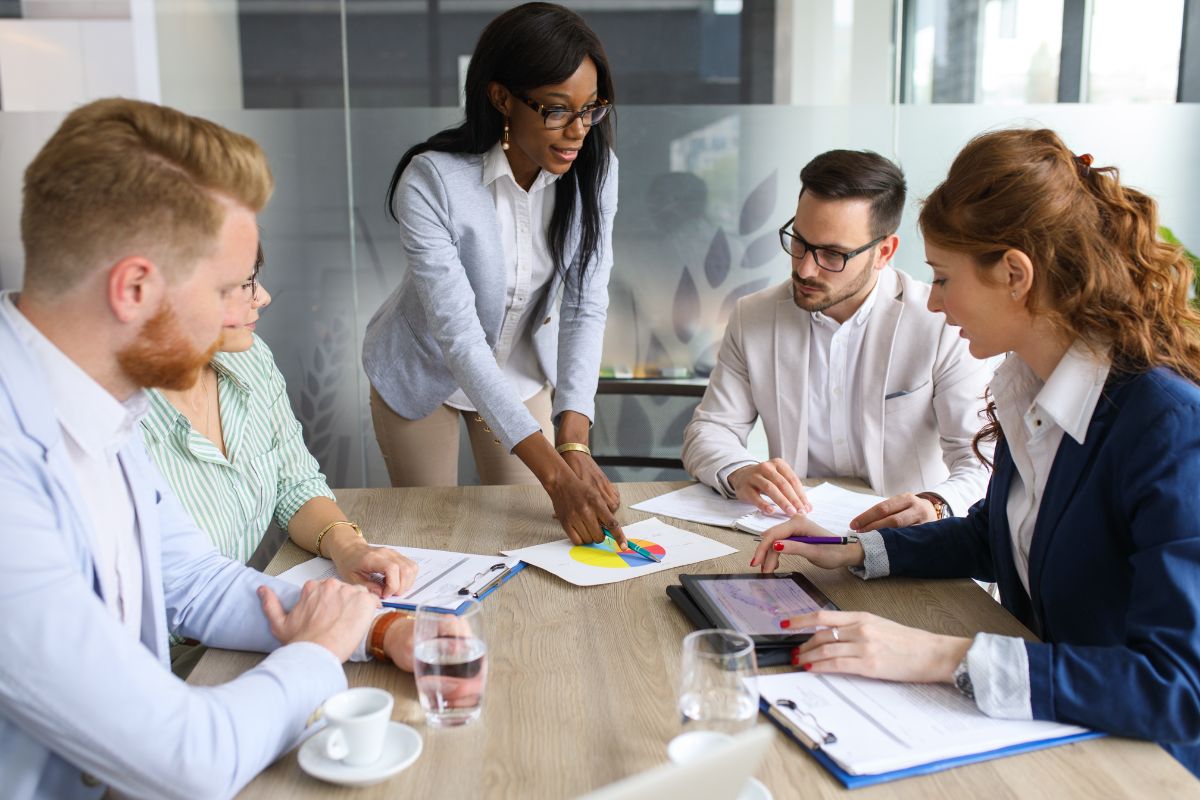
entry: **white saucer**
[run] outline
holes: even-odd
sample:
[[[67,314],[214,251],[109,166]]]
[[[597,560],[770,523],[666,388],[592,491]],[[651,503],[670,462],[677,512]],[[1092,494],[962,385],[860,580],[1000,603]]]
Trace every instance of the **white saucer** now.
[[[762,782],[755,778],[750,778],[739,794],[737,800],[773,800],[773,796],[770,791]]]
[[[423,744],[421,735],[413,728],[400,722],[390,721],[381,757],[373,765],[353,766],[327,758],[324,754],[324,743],[332,729],[323,730],[311,737],[300,748],[298,757],[300,768],[313,777],[333,783],[351,786],[364,786],[378,783],[398,773],[413,763],[422,752]]]

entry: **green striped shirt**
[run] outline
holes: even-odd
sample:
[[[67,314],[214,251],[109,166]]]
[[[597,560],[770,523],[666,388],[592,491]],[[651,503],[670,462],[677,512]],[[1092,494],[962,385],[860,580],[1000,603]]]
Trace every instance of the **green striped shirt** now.
[[[301,427],[291,407],[284,380],[267,345],[256,335],[252,347],[243,353],[217,353],[212,362],[217,374],[220,417],[228,456],[224,455],[211,441],[193,429],[188,419],[158,391],[150,390],[150,411],[142,420],[144,440],[149,453],[188,511],[224,555],[245,563],[261,541],[273,517],[284,530],[298,509],[315,496],[334,498],[317,463],[304,444]]]

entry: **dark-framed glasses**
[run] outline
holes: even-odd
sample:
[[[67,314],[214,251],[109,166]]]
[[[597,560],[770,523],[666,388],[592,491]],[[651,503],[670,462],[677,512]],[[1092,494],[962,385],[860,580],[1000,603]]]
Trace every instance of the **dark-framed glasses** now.
[[[241,285],[241,289],[243,293],[248,299],[252,300],[256,299],[258,286],[257,277],[257,269],[254,274],[246,282]]]
[[[842,272],[850,260],[878,244],[887,238],[888,234],[883,235],[860,247],[849,252],[845,252],[812,245],[791,230],[795,216],[779,228],[780,242],[784,251],[794,258],[802,260],[807,253],[811,252],[818,267],[831,272]]]
[[[555,130],[566,128],[573,124],[576,119],[580,119],[585,127],[590,127],[600,122],[608,113],[612,106],[608,100],[601,99],[589,104],[579,111],[574,111],[559,105],[547,106],[522,95],[514,95],[519,100],[543,117],[545,128]]]

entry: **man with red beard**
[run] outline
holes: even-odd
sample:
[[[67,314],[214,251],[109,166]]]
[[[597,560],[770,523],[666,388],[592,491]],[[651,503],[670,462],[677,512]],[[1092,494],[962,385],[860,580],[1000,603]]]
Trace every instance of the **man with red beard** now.
[[[6,513],[0,539],[0,775],[6,798],[99,797],[109,785],[117,794],[141,797],[228,797],[295,743],[315,707],[347,685],[341,663],[361,651],[379,601],[364,588],[327,580],[297,589],[222,557],[187,515],[145,453],[136,422],[146,405],[143,387],[185,388],[210,358],[236,292],[253,269],[257,246],[256,218],[274,187],[265,157],[254,141],[206,121],[150,104],[116,99],[93,102],[71,113],[25,171],[21,229],[26,259],[23,290],[0,295],[0,505]],[[192,688],[170,674],[167,630],[223,648],[272,652],[260,665],[219,688]]]
[[[685,433],[683,465],[699,480],[727,495],[793,516],[812,510],[800,480],[805,476],[858,478],[886,499],[851,521],[855,530],[914,525],[951,514],[962,515],[984,494],[988,473],[972,451],[972,438],[981,425],[982,397],[993,370],[970,355],[957,330],[926,308],[930,287],[893,268],[906,192],[904,175],[896,164],[871,151],[834,150],[815,157],[801,172],[802,185],[794,217],[779,229],[781,244],[792,260],[789,281],[740,299],[732,313],[709,386]],[[768,442],[769,460],[761,462],[746,449],[748,433],[761,416]]]

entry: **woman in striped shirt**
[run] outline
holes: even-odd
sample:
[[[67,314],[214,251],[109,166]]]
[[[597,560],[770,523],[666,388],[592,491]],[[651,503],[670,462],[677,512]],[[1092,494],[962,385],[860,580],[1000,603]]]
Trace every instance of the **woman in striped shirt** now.
[[[237,325],[226,325],[218,350],[193,387],[184,391],[150,390],[150,411],[141,422],[148,451],[191,515],[224,555],[247,563],[264,537],[272,516],[298,546],[332,560],[343,579],[364,585],[383,597],[401,593],[414,583],[417,565],[390,548],[370,547],[357,526],[347,521],[303,439],[300,425],[290,405],[283,378],[267,345],[253,333],[260,312],[272,299],[257,277],[264,260],[260,246],[253,272],[243,286]]]

